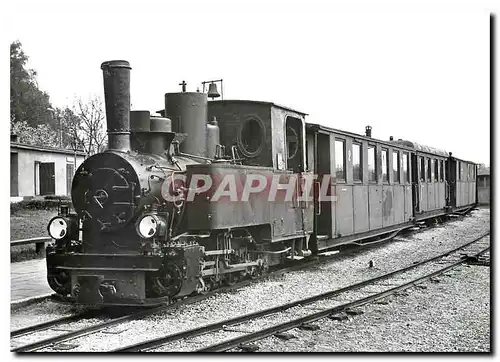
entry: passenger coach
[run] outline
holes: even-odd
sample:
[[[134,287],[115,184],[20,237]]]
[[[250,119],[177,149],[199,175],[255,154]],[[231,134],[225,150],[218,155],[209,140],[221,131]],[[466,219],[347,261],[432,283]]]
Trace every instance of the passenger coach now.
[[[475,205],[475,163],[456,159],[445,151],[404,140],[378,140],[371,137],[371,127],[367,126],[365,135],[356,134],[315,124],[307,124],[306,146],[307,150],[307,170],[312,170],[320,178],[324,175],[331,175],[331,191],[336,197],[336,201],[324,201],[318,200],[315,204],[314,240],[311,244],[316,246],[317,251],[337,245],[378,237],[390,237],[399,231],[412,225],[416,222],[445,215],[453,211],[465,210]]]

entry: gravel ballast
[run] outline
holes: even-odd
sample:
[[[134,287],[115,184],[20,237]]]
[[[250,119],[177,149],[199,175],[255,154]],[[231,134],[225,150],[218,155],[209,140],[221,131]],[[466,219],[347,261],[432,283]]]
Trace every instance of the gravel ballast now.
[[[273,336],[256,343],[261,352],[384,352],[490,352],[490,267],[462,265],[436,280],[424,283],[425,289],[417,287],[409,289],[404,293],[386,298],[387,303],[369,304],[360,308],[364,314],[349,317],[346,321],[339,321],[325,318],[315,322],[321,329],[314,331],[307,331],[296,329],[287,331],[296,337],[285,342]]]

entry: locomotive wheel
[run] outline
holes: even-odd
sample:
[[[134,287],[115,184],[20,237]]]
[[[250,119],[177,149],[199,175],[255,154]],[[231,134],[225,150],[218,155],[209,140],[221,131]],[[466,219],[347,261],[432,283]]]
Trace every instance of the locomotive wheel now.
[[[205,283],[205,282],[201,276],[198,280],[198,282],[195,291],[198,294],[204,295],[205,294],[208,292],[207,286]]]
[[[238,275],[238,273],[229,273],[226,278],[224,282],[227,286],[231,286],[235,285],[238,281],[239,280]]]
[[[250,279],[255,280],[258,276],[258,271],[256,267],[251,267],[251,269],[248,274],[250,277]]]
[[[180,290],[182,286],[182,272],[176,264],[172,263],[167,263],[165,267],[159,271],[159,275],[153,277],[152,282],[152,289],[155,294],[159,296],[167,296],[171,297],[177,294]]]
[[[64,271],[58,272],[52,271],[54,270],[49,270],[47,279],[50,287],[57,293],[61,295],[65,296],[71,293],[71,279],[68,273]]]

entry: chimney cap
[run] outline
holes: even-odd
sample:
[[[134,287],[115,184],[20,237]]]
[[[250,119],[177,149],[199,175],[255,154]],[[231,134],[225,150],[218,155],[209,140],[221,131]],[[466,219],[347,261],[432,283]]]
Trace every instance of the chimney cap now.
[[[372,127],[369,125],[368,124],[365,128],[365,134],[367,137],[371,137],[371,133]]]
[[[109,60],[111,61],[106,61],[101,64],[101,69],[103,70],[106,68],[126,68],[131,69],[130,64],[128,61],[124,60]]]

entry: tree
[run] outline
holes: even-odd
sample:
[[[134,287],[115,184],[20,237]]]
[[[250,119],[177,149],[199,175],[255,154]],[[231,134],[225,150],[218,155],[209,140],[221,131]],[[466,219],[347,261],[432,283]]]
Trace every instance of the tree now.
[[[19,41],[15,41],[10,46],[10,91],[11,121],[16,122],[27,122],[28,125],[36,127],[39,125],[50,125],[52,128],[57,129],[56,121],[51,113],[50,108],[52,108],[48,94],[39,89],[36,79],[37,74],[35,70],[27,68],[28,57],[22,49],[22,45]]]
[[[79,118],[79,123],[73,123],[72,136],[77,135],[87,154],[92,155],[105,150],[106,146],[107,137],[105,129],[105,113],[103,107],[103,100],[98,96],[93,94],[87,102],[84,101],[80,98],[76,100],[73,113]]]
[[[51,127],[47,125],[43,124],[39,125],[35,127],[31,126],[25,121],[21,121],[19,122],[11,122],[11,133],[16,134],[20,143],[32,145],[45,146],[58,147],[58,143],[59,144],[57,135]]]

